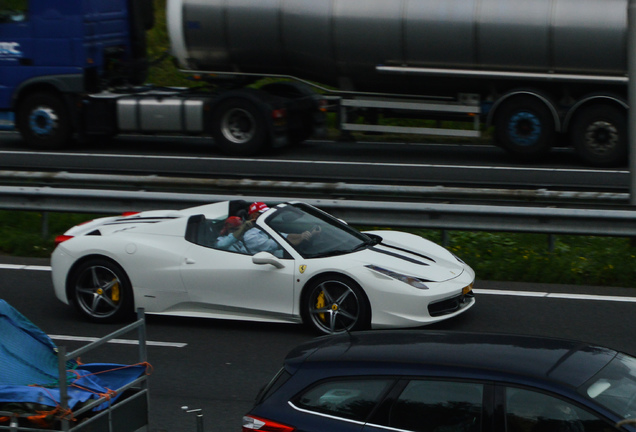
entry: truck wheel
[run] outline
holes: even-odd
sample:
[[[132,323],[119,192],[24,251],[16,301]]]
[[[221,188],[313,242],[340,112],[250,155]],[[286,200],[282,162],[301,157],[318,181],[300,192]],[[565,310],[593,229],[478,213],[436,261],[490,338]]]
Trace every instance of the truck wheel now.
[[[266,123],[262,114],[253,103],[244,99],[236,98],[221,103],[214,113],[212,123],[214,125],[213,136],[217,144],[221,147],[222,151],[228,154],[240,156],[249,156],[257,153],[266,145]]]
[[[496,144],[502,147],[514,155],[527,160],[537,160],[546,155],[555,142],[556,135],[554,122],[549,108],[538,99],[531,97],[515,98],[505,102],[498,108],[495,123],[495,138]]]
[[[571,126],[571,141],[579,157],[588,164],[601,167],[615,166],[627,163],[628,155],[626,111],[607,103],[585,107],[574,119]]]
[[[53,149],[60,148],[67,144],[71,137],[72,131],[69,113],[64,101],[60,98],[50,93],[38,93],[27,97],[19,106],[17,114],[17,122],[18,128],[24,140],[32,147],[43,149]]]

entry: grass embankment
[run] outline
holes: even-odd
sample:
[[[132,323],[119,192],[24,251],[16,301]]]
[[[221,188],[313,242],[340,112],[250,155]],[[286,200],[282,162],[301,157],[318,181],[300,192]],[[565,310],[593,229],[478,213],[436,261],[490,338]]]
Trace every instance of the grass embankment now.
[[[632,287],[636,278],[636,249],[632,247],[629,239],[580,236],[555,236],[553,250],[549,250],[548,236],[544,235],[524,234],[460,232],[454,231],[449,233],[450,241],[447,248],[474,267],[479,279],[490,280]],[[28,257],[49,257],[52,250],[55,236],[61,234],[73,225],[91,219],[95,215],[83,215],[55,213],[48,214],[49,234],[45,240],[42,236],[42,214],[33,212],[18,212],[0,211],[0,253]],[[416,233],[436,242],[441,243],[440,231],[412,230]]]

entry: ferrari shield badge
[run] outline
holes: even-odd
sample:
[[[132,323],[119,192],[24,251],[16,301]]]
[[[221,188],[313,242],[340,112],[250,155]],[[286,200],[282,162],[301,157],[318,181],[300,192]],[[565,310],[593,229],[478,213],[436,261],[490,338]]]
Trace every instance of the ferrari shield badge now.
[[[307,265],[300,265],[299,268],[300,273],[303,274],[305,271],[307,267]]]

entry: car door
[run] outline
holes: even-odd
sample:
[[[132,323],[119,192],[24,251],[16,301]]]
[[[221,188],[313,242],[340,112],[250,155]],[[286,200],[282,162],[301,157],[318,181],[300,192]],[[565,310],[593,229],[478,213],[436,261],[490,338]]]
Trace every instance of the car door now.
[[[197,308],[204,308],[212,313],[225,315],[231,318],[254,318],[290,321],[293,309],[294,301],[294,278],[295,264],[292,258],[276,258],[277,262],[283,266],[279,268],[271,264],[254,264],[252,254],[216,249],[211,246],[192,244],[186,252],[181,269],[182,278],[191,302],[195,303]]]
[[[489,416],[485,415],[484,404],[485,387],[483,383],[433,379],[412,379],[401,383],[376,411],[372,419],[365,424],[362,432],[374,432],[390,430],[416,432],[492,432]]]
[[[315,432],[327,431],[332,432],[362,432],[366,421],[372,413],[378,404],[395,383],[395,378],[389,376],[385,377],[377,377],[373,376],[357,377],[339,377],[326,380],[311,385],[303,390],[288,402],[292,415],[280,421],[284,423],[294,425],[298,431]]]
[[[498,386],[498,392],[505,392],[503,398],[505,402],[504,407],[506,432],[610,432],[618,430],[614,425],[614,423],[587,409],[561,397],[532,389],[516,387],[510,387]]]

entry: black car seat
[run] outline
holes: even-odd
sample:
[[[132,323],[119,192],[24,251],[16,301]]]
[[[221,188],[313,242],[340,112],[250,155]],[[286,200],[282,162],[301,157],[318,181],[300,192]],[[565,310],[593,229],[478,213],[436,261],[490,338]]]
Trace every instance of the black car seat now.
[[[244,200],[233,200],[229,202],[229,207],[228,212],[229,216],[236,216],[241,217],[242,220],[247,220],[248,215],[249,204]]]

